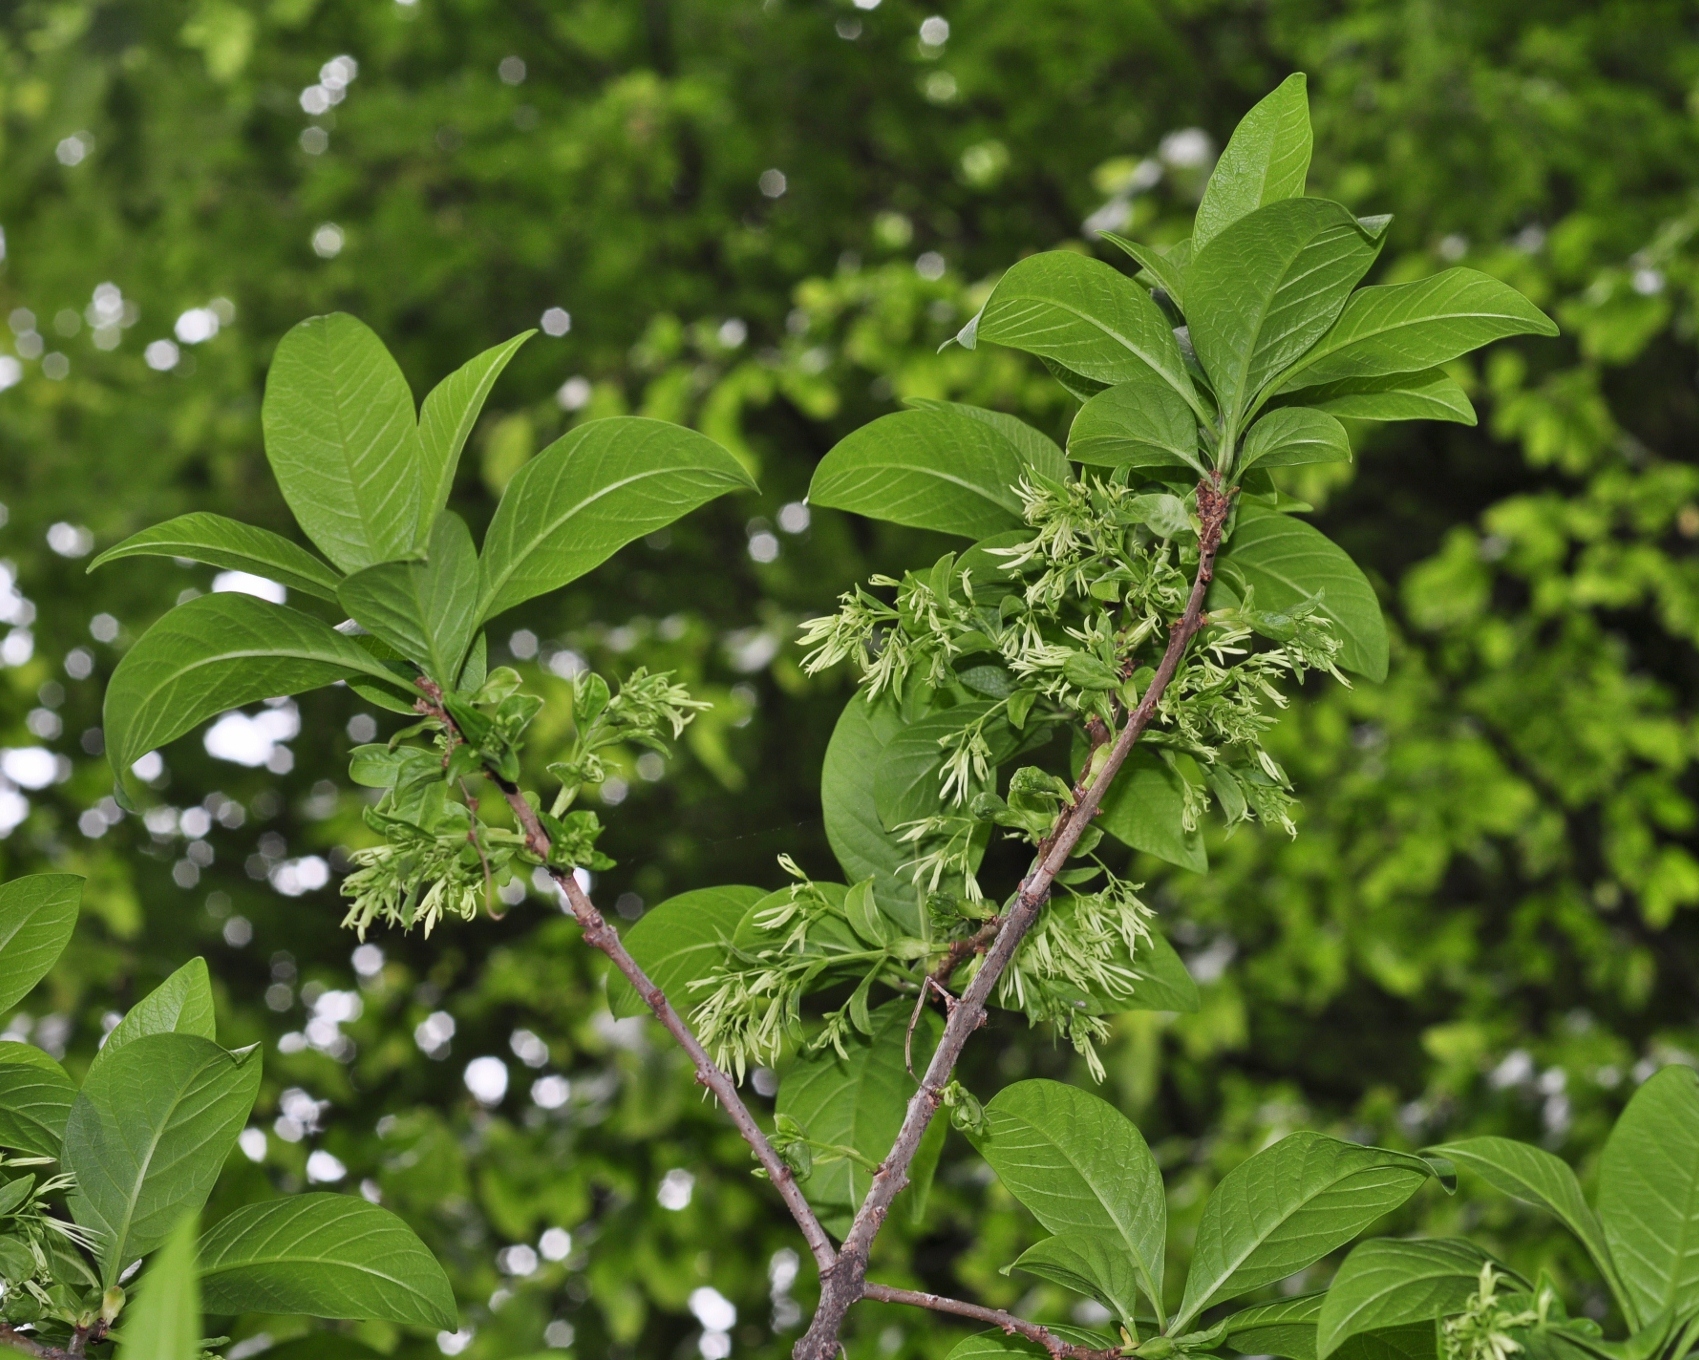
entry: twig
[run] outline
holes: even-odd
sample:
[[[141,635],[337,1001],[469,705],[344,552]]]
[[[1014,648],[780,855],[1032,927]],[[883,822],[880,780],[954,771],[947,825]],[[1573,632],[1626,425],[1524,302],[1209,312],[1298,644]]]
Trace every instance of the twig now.
[[[1006,1334],[1017,1335],[1043,1346],[1054,1360],[1118,1360],[1123,1354],[1122,1347],[1093,1348],[1066,1341],[1042,1326],[1004,1311],[940,1295],[867,1282],[863,1290],[863,1297],[874,1301],[909,1305],[984,1322],[1002,1329]]]
[[[709,1089],[723,1106],[785,1202],[808,1243],[823,1277],[832,1267],[836,1256],[829,1238],[798,1187],[791,1169],[780,1159],[738,1093],[730,1077],[715,1064],[690,1027],[624,946],[618,932],[611,928],[570,871],[549,866],[548,873],[565,894],[587,942],[608,956],[659,1020],[685,1050],[695,1066],[697,1082]],[[501,790],[525,834],[527,848],[547,865],[551,842],[534,809],[516,786],[491,773],[490,777]]]
[[[944,1003],[947,1011],[953,1011],[958,1001],[937,978],[935,974],[926,977],[920,989],[905,1035],[905,1067],[911,1077],[915,1077],[912,1059],[912,1041],[929,994],[935,991]]]
[[[35,1357],[39,1360],[73,1360],[80,1352],[44,1344],[4,1323],[0,1323],[0,1344],[22,1354]]]
[[[1148,725],[1190,642],[1204,624],[1203,606],[1233,492],[1220,490],[1219,473],[1199,483],[1197,501],[1201,530],[1197,570],[1184,612],[1171,627],[1168,642],[1149,687],[1114,739],[1108,758],[1094,777],[1089,762],[1074,790],[1073,802],[1038,848],[1035,867],[1027,875],[983,963],[947,1019],[944,1033],[918,1090],[910,1100],[900,1132],[857,1213],[833,1266],[822,1271],[821,1298],[810,1327],[793,1350],[793,1360],[834,1360],[840,1348],[838,1337],[847,1309],[866,1292],[865,1276],[870,1250],[896,1196],[908,1183],[908,1170],[969,1035],[983,1022],[991,992],[1048,898],[1051,886],[1100,806],[1109,785]]]

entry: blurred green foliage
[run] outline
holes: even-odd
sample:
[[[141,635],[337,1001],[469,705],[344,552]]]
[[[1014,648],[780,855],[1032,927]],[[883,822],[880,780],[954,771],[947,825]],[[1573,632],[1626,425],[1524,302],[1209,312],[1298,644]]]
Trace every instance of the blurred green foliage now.
[[[1562,340],[1500,347],[1458,368],[1483,424],[1356,430],[1359,464],[1284,479],[1376,578],[1396,633],[1389,681],[1300,694],[1270,744],[1304,797],[1299,838],[1242,829],[1203,876],[1137,866],[1205,991],[1199,1015],[1121,1017],[1106,1092],[1138,1120],[1169,1174],[1182,1230],[1222,1172],[1281,1131],[1310,1126],[1405,1147],[1488,1131],[1535,1138],[1586,1170],[1625,1096],[1660,1063],[1697,1061],[1699,649],[1699,398],[1695,336],[1699,39],[1674,1],[954,0],[923,43],[930,5],[805,0],[22,0],[0,8],[0,308],[12,325],[0,364],[0,550],[17,587],[0,590],[1,870],[87,873],[89,905],[70,953],[7,1028],[85,1065],[110,1017],[194,952],[210,957],[231,1042],[266,1041],[263,1159],[234,1158],[212,1208],[307,1183],[309,1153],[407,1216],[450,1266],[472,1357],[693,1355],[705,1288],[735,1303],[734,1355],[784,1355],[813,1288],[779,1204],[654,1028],[606,1015],[602,971],[546,896],[352,957],[333,881],[365,828],[331,783],[374,714],[337,690],[229,723],[223,760],[190,736],[167,750],[158,794],[178,815],[119,816],[98,751],[101,683],[124,646],[179,592],[212,588],[211,570],[133,561],[85,578],[89,548],[190,508],[288,527],[259,448],[259,400],[271,347],[301,316],[341,307],[377,329],[421,391],[466,355],[543,321],[496,390],[453,502],[478,527],[525,458],[578,419],[629,410],[694,424],[746,458],[763,491],[716,503],[498,628],[539,693],[584,657],[606,671],[670,667],[715,705],[664,765],[626,757],[597,898],[623,914],[705,882],[779,883],[779,848],[829,872],[816,795],[820,757],[849,678],[801,676],[792,628],[854,580],[922,553],[922,536],[797,507],[816,459],[843,433],[910,396],[948,396],[1018,412],[1060,433],[1071,413],[1043,371],[1007,351],[937,351],[1011,259],[1058,244],[1096,252],[1086,221],[1159,243],[1182,235],[1214,149],[1253,99],[1293,68],[1309,71],[1317,141],[1310,189],[1395,218],[1377,281],[1417,277],[1459,260],[1507,279],[1563,322]],[[997,1273],[1039,1231],[953,1139],[925,1223],[884,1233],[875,1271],[1065,1321],[1067,1298]],[[1423,1191],[1396,1226],[1477,1231],[1523,1268],[1586,1281],[1586,1263],[1529,1210]],[[963,1079],[985,1098],[1015,1076],[1075,1074],[1072,1059],[1007,1019],[972,1046]],[[864,1303],[853,1317],[852,1357],[941,1355],[957,1334],[948,1324]],[[439,1341],[372,1326],[353,1338],[392,1355],[439,1355]],[[481,1055],[506,1064],[506,1095],[480,1104],[462,1074]],[[246,1317],[234,1336],[287,1330]]]

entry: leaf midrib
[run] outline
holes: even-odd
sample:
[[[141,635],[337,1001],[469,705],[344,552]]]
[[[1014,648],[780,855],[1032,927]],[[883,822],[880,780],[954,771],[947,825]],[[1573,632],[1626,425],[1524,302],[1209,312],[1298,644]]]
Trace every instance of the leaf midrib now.
[[[1148,356],[1130,339],[1098,319],[1061,300],[1028,293],[1018,295],[1020,300],[1051,306],[1093,326],[1138,358],[1167,383],[1202,418],[1203,414],[1189,380],[1183,387],[1164,366],[1160,366]]]
[[[1216,1276],[1206,1292],[1200,1294],[1196,1303],[1189,1306],[1183,1303],[1181,1318],[1176,1319],[1176,1328],[1182,1327],[1206,1307],[1215,1294],[1226,1284],[1250,1256],[1273,1236],[1277,1231],[1317,1198],[1347,1181],[1367,1171],[1381,1169],[1379,1164],[1355,1168],[1317,1187],[1310,1193],[1296,1201],[1263,1233],[1254,1237],[1244,1251]],[[1186,1295],[1190,1296],[1191,1277],[1188,1277]]]
[[[481,618],[488,618],[490,610],[523,562],[535,553],[543,542],[586,508],[615,491],[647,479],[683,469],[656,468],[641,471],[603,486],[547,523],[547,527],[530,537],[522,550],[508,553],[510,561],[499,577],[485,582],[486,588],[480,595],[478,613]]]
[[[1103,1197],[1093,1179],[1075,1159],[1064,1145],[1029,1120],[1022,1119],[1027,1127],[1048,1143],[1075,1172],[1086,1185],[1096,1201],[1103,1209],[1128,1249],[1136,1271],[1146,1292],[1157,1309],[1161,1309],[1161,1299],[1141,1254],[1139,1245],[1128,1226]]]
[[[136,1208],[147,1179],[147,1174],[160,1143],[176,1112],[181,1106],[201,1076],[208,1070],[209,1064],[203,1061],[196,1068],[174,1097],[163,1118],[155,1124],[145,1157],[137,1165],[132,1188],[126,1197],[121,1229],[115,1232],[108,1264],[108,1284],[113,1279],[122,1256],[120,1249],[126,1242],[134,1220]],[[103,1114],[101,1120],[103,1127],[108,1121]]]

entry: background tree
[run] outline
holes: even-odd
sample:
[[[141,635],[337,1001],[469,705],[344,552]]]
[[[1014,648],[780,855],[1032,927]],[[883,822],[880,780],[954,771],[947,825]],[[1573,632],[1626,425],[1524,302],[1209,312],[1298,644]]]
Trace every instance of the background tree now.
[[[1312,1126],[1404,1147],[1491,1131],[1542,1140],[1585,1168],[1640,1077],[1693,1049],[1693,539],[1692,40],[1675,5],[1168,6],[976,4],[909,6],[342,4],[21,4],[4,15],[4,294],[21,381],[0,396],[0,551],[17,566],[3,657],[5,875],[52,867],[89,873],[84,920],[63,963],[9,1025],[82,1067],[113,995],[137,1000],[187,956],[210,954],[227,1043],[266,1038],[265,1155],[245,1176],[367,1178],[444,1256],[475,1336],[464,1355],[513,1356],[573,1333],[582,1355],[767,1347],[809,1306],[744,1174],[748,1164],[658,1045],[605,1019],[598,970],[538,900],[490,926],[349,958],[332,871],[360,834],[357,804],[328,794],[361,707],[338,691],[275,710],[228,722],[219,749],[262,763],[246,767],[179,745],[162,794],[178,817],[118,818],[98,749],[98,697],[117,656],[179,590],[209,590],[216,573],[154,562],[84,582],[89,549],[191,508],[288,527],[260,460],[260,381],[276,341],[305,314],[352,310],[390,340],[415,391],[558,306],[572,328],[528,345],[496,388],[452,503],[480,533],[508,476],[567,423],[623,409],[688,420],[740,451],[759,472],[763,498],[724,500],[523,619],[505,650],[539,687],[584,657],[611,671],[673,668],[718,703],[665,768],[620,756],[628,796],[599,898],[652,901],[706,880],[776,884],[775,853],[828,865],[815,802],[820,756],[845,690],[801,675],[791,627],[861,576],[923,555],[914,533],[788,510],[835,439],[910,395],[958,398],[1017,412],[1059,434],[1068,412],[1043,370],[1006,354],[933,351],[977,306],[992,272],[1026,251],[1087,242],[1085,220],[1154,241],[1183,236],[1214,148],[1253,100],[1293,68],[1314,72],[1314,192],[1396,213],[1374,282],[1422,276],[1457,261],[1505,277],[1561,320],[1567,335],[1531,361],[1496,353],[1466,373],[1483,425],[1356,433],[1356,470],[1292,483],[1374,576],[1395,624],[1388,684],[1300,697],[1270,743],[1305,799],[1301,839],[1240,830],[1205,881],[1150,863],[1139,874],[1203,987],[1197,1016],[1120,1021],[1106,1055],[1113,1091],[1170,1173],[1177,1270],[1207,1187],[1275,1131]],[[926,1224],[890,1234],[880,1271],[1013,1305],[1029,1287],[996,1271],[1040,1232],[950,1144]],[[1541,1230],[1507,1200],[1422,1196],[1400,1224],[1442,1231],[1466,1211],[1506,1234]],[[853,1353],[932,1354],[950,1339],[868,1309]],[[1015,1027],[987,1046],[1009,1078],[1068,1071],[1070,1059]],[[1579,1249],[1551,1235],[1551,1268],[1581,1274]],[[154,342],[176,346],[173,367],[147,366]]]

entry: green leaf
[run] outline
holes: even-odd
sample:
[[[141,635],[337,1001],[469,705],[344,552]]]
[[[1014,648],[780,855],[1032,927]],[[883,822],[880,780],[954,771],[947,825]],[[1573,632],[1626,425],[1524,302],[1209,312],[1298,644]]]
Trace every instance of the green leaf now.
[[[1324,1360],[1352,1335],[1442,1317],[1461,1311],[1479,1287],[1481,1266],[1490,1258],[1479,1247],[1462,1238],[1401,1240],[1379,1239],[1359,1244],[1344,1260],[1329,1289],[1318,1320],[1317,1353]]]
[[[529,329],[497,346],[490,348],[443,379],[426,397],[419,412],[418,427],[421,489],[416,541],[421,548],[428,543],[439,514],[445,509],[462,449],[478,418],[488,394],[515,352],[536,332]]]
[[[395,689],[399,679],[353,639],[308,615],[243,594],[230,592],[203,596],[173,609],[152,626],[122,657],[109,683],[104,706],[104,727],[109,759],[122,782],[137,758],[187,732],[206,718],[254,700],[300,692],[353,676],[370,676]]]
[[[1625,1291],[1644,1324],[1665,1308],[1686,1309],[1699,1297],[1699,1076],[1685,1066],[1665,1066],[1639,1088],[1618,1120],[1605,1147],[1599,1170],[1598,1216]]]
[[[136,1298],[123,1315],[117,1360],[200,1360],[203,1353],[201,1304],[196,1259],[196,1214],[190,1211],[177,1223],[137,1284]]]
[[[1557,1217],[1582,1243],[1631,1321],[1636,1321],[1634,1304],[1623,1289],[1600,1220],[1584,1198],[1574,1171],[1564,1161],[1542,1149],[1506,1138],[1481,1137],[1426,1149],[1427,1154],[1445,1157],[1461,1168],[1473,1171],[1498,1190],[1543,1209]]]
[[[1233,224],[1196,254],[1187,274],[1187,317],[1192,344],[1209,378],[1226,423],[1235,425],[1270,379],[1287,368],[1327,332],[1379,252],[1379,243],[1366,235],[1343,206],[1323,199],[1289,199],[1260,208]]]
[[[1105,794],[1096,824],[1122,843],[1194,872],[1205,872],[1209,866],[1201,831],[1186,832],[1183,825],[1183,797],[1178,776],[1153,753],[1135,747]],[[1076,765],[1083,756],[1083,749],[1076,753]]]
[[[77,1089],[60,1065],[43,1051],[27,1043],[0,1042],[0,1148],[59,1159],[66,1122]]]
[[[1139,1130],[1108,1103],[1080,1089],[1050,1081],[1029,1079],[1004,1088],[986,1107],[990,1133],[979,1149],[1008,1190],[1053,1234],[1104,1233],[1119,1242],[1131,1261],[1140,1287],[1160,1315],[1166,1231],[1166,1200],[1160,1173]]]
[[[1147,293],[1138,284],[1105,263],[1071,251],[1053,251],[1033,255],[1017,263],[1003,275],[978,318],[977,337],[1043,356],[1075,374],[1111,386],[1131,380],[1153,370],[1197,412],[1204,414],[1169,323]]]
[[[383,1353],[339,1332],[319,1331],[284,1342],[265,1351],[266,1360],[383,1360]],[[546,1352],[538,1355],[528,1356],[525,1360],[558,1360],[558,1352]]]
[[[1438,1325],[1432,1320],[1353,1335],[1334,1354],[1333,1360],[1437,1360],[1439,1353]]]
[[[1473,425],[1478,421],[1466,391],[1442,370],[1436,368],[1414,373],[1396,373],[1364,378],[1348,378],[1325,384],[1301,388],[1280,398],[1279,403],[1309,407],[1343,418],[1380,421],[1426,419]]]
[[[1149,941],[1142,945],[1134,961],[1134,967],[1140,975],[1130,1003],[1117,1003],[1116,1010],[1142,1010],[1193,1013],[1199,1009],[1199,995],[1196,983],[1170,942],[1158,931],[1153,928]]]
[[[1295,72],[1254,106],[1238,124],[1210,177],[1196,215],[1193,242],[1198,251],[1229,226],[1265,204],[1303,196],[1312,149],[1305,74]]]
[[[703,998],[689,984],[707,975],[726,958],[726,948],[749,907],[768,895],[765,889],[740,884],[688,891],[650,908],[624,935],[625,947],[681,1015],[687,1015]],[[607,988],[609,1010],[618,1018],[650,1013],[649,1008],[622,974],[610,973]]]
[[[774,1113],[795,1119],[815,1142],[852,1148],[874,1166],[885,1158],[895,1140],[917,1085],[905,1067],[905,1038],[913,1010],[912,1000],[896,999],[873,1010],[871,1036],[852,1035],[846,1042],[847,1059],[830,1051],[798,1059],[782,1077]],[[852,1158],[833,1156],[815,1147],[811,1174],[798,1180],[809,1201],[845,1226],[870,1189],[872,1171]],[[922,1071],[943,1030],[936,1012],[928,1007],[915,1031],[913,1054],[916,1072]],[[910,1193],[924,1195],[916,1167],[911,1167]]]
[[[160,1247],[180,1219],[201,1209],[254,1104],[262,1071],[257,1048],[231,1055],[207,1038],[166,1032],[134,1039],[121,1054],[92,1068],[68,1116],[62,1164],[78,1181],[69,1201],[76,1222],[101,1234],[102,1279],[110,1285],[129,1262]]]
[[[1380,1217],[1403,1204],[1434,1173],[1426,1162],[1407,1154],[1348,1143],[1311,1131],[1291,1135],[1240,1164],[1223,1178],[1203,1211],[1176,1331],[1212,1304],[1233,1298],[1296,1273],[1347,1242]]]
[[[613,417],[579,425],[526,463],[508,484],[484,540],[479,620],[486,620],[526,600],[559,588],[585,574],[630,542],[667,525],[709,501],[734,489],[754,489],[754,482],[733,456],[703,434],[662,421],[637,417]]]
[[[33,874],[0,886],[0,1014],[12,1010],[46,974],[68,943],[76,923],[83,881],[80,876],[68,874]]]
[[[1316,1360],[1316,1324],[1325,1295],[1319,1293],[1244,1309],[1224,1320],[1220,1339],[1234,1350],[1244,1354],[1283,1356],[1288,1360]]]
[[[262,415],[266,453],[287,503],[307,535],[344,573],[403,557],[414,544],[421,502],[421,456],[412,395],[397,364],[377,336],[353,316],[337,313],[303,320],[279,342],[267,379]]]
[[[209,1311],[232,1314],[254,1312],[393,1322],[453,1330],[459,1324],[453,1293],[443,1268],[410,1228],[392,1212],[352,1195],[315,1193],[241,1207],[219,1221],[203,1238],[200,1246],[202,1291]]]
[[[822,764],[821,787],[822,816],[829,844],[850,883],[873,877],[875,896],[881,908],[911,936],[922,935],[922,923],[913,885],[903,867],[914,857],[914,850],[885,829],[878,814],[875,793],[876,772],[885,749],[903,728],[895,702],[887,696],[871,704],[861,691],[845,706],[834,729]]]
[[[173,518],[134,535],[97,556],[87,569],[91,571],[111,561],[137,556],[162,556],[190,559],[223,568],[247,572],[270,579],[292,590],[335,602],[339,573],[311,553],[273,532],[213,513],[195,512]]]
[[[1024,1252],[1010,1268],[1023,1270],[1099,1301],[1130,1327],[1136,1316],[1139,1285],[1134,1266],[1120,1235],[1108,1232],[1077,1229],[1067,1235],[1048,1238]]]
[[[1140,264],[1142,272],[1136,278],[1142,281],[1147,273],[1149,283],[1160,289],[1183,311],[1185,271],[1191,260],[1192,242],[1189,237],[1162,252],[1135,242],[1111,232],[1099,232],[1101,237],[1115,245]]]
[[[1202,475],[1206,470],[1198,452],[1197,422],[1190,408],[1169,385],[1149,372],[1102,391],[1083,405],[1069,430],[1068,456],[1078,462],[1099,466],[1188,467]]]
[[[1049,1360],[1049,1352],[1041,1345],[995,1329],[969,1336],[960,1342],[948,1353],[947,1360],[999,1360],[1003,1357],[1035,1357],[1041,1360]],[[1046,1323],[1046,1329],[1065,1341],[1095,1349],[1106,1349],[1118,1344],[1100,1334],[1074,1327]]]
[[[468,529],[456,514],[445,511],[438,515],[423,562],[392,562],[369,567],[348,577],[339,587],[338,598],[356,622],[413,661],[445,687],[452,690],[476,628],[480,579],[477,552]]]
[[[211,1040],[216,1040],[216,1016],[208,969],[204,958],[196,957],[181,966],[131,1009],[105,1039],[91,1065],[91,1073],[132,1042],[148,1035],[176,1033],[192,1035]]]
[[[1269,413],[1252,425],[1241,448],[1237,471],[1240,475],[1254,464],[1266,468],[1306,464],[1350,461],[1352,456],[1348,435],[1338,419],[1321,411],[1302,407],[1286,407]]]
[[[1266,508],[1247,504],[1239,506],[1232,538],[1222,555],[1254,589],[1254,607],[1267,612],[1283,612],[1322,592],[1320,612],[1332,621],[1343,644],[1337,664],[1377,682],[1385,678],[1388,660],[1388,641],[1380,606],[1371,584],[1347,554],[1309,524]]]
[[[898,834],[905,825],[943,811],[941,781],[946,752],[940,744],[996,708],[992,701],[973,701],[931,713],[901,727],[881,751],[875,768],[873,785],[874,805],[885,831]],[[995,719],[984,726],[992,768],[1013,754],[1017,743],[1006,722]],[[965,792],[968,801],[977,790],[976,785]]]
[[[1497,339],[1523,333],[1557,335],[1558,327],[1515,289],[1483,273],[1458,266],[1418,282],[1363,288],[1350,299],[1334,326],[1316,346],[1285,373],[1273,389],[1285,391],[1352,378],[1411,373],[1432,368]]]
[[[894,412],[863,426],[839,442],[815,468],[808,495],[810,503],[905,525],[979,538],[1022,526],[1023,520],[1018,485],[1027,467],[1020,450],[991,424],[944,410]]]
[[[908,398],[905,405],[918,410],[939,411],[980,421],[989,425],[1015,446],[1026,466],[1054,480],[1065,482],[1072,479],[1072,471],[1062,450],[1051,438],[1015,416],[963,403],[947,402],[924,398]]]

